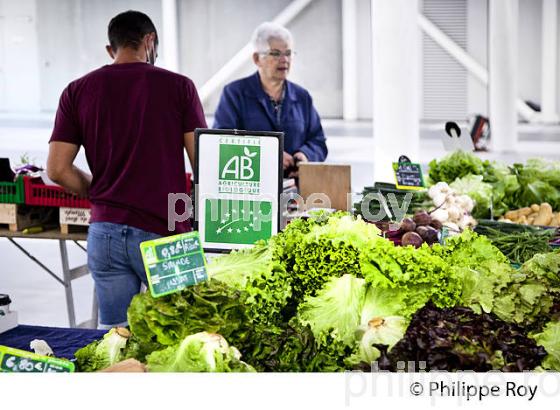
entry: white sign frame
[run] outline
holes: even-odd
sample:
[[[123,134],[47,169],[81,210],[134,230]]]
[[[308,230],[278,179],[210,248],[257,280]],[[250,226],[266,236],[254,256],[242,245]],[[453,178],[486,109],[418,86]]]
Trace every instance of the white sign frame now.
[[[205,252],[228,252],[235,249],[249,248],[254,245],[245,243],[218,242],[206,236],[207,224],[206,218],[208,200],[239,200],[254,201],[253,204],[270,203],[271,237],[280,231],[280,197],[282,192],[283,176],[283,170],[282,161],[284,132],[247,131],[239,130],[195,129],[196,160],[195,175],[195,190],[194,206],[195,212],[194,227],[199,233],[202,246]],[[258,147],[259,169],[258,182],[246,182],[236,179],[232,182],[233,188],[229,187],[220,172],[220,155],[221,147],[225,145],[253,146]],[[240,161],[246,158],[239,156]]]

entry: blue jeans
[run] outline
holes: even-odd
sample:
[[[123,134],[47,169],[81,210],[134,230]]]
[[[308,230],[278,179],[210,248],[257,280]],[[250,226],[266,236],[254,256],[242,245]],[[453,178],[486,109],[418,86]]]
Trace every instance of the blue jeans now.
[[[140,243],[161,237],[157,234],[144,231],[130,226],[112,223],[99,222],[90,224],[87,241],[88,265],[93,277],[99,305],[100,321],[100,328],[109,328],[115,326],[127,326],[127,310],[133,296],[139,293],[142,283],[147,284],[147,279],[140,251]]]

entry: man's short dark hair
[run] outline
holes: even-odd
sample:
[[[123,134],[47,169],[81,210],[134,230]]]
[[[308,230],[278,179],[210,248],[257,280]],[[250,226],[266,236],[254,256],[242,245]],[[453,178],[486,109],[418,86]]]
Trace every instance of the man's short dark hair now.
[[[141,43],[145,35],[152,33],[156,33],[156,46],[158,41],[157,31],[151,19],[144,13],[137,11],[130,10],[117,15],[110,20],[108,28],[108,37],[111,47],[115,51],[119,48],[129,47],[137,50]]]

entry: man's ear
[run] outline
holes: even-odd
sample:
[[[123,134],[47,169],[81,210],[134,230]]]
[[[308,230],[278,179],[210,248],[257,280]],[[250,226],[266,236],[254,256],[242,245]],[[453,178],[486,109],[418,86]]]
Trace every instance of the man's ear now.
[[[114,52],[111,46],[109,45],[108,45],[105,47],[107,52],[112,59],[115,59]]]
[[[152,44],[152,48],[155,48],[155,37],[156,37],[155,33],[149,33],[145,35],[143,39],[144,41],[145,49],[148,50],[150,49],[150,44]]]
[[[254,52],[252,56],[253,58],[253,62],[257,65],[259,65],[260,58],[259,53],[255,52]]]

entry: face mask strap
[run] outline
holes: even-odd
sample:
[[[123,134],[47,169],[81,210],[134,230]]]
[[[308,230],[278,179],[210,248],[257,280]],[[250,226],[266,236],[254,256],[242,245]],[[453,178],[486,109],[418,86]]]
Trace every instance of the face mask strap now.
[[[155,47],[153,47],[150,53],[147,48],[146,51],[146,61],[148,64],[155,65]]]

